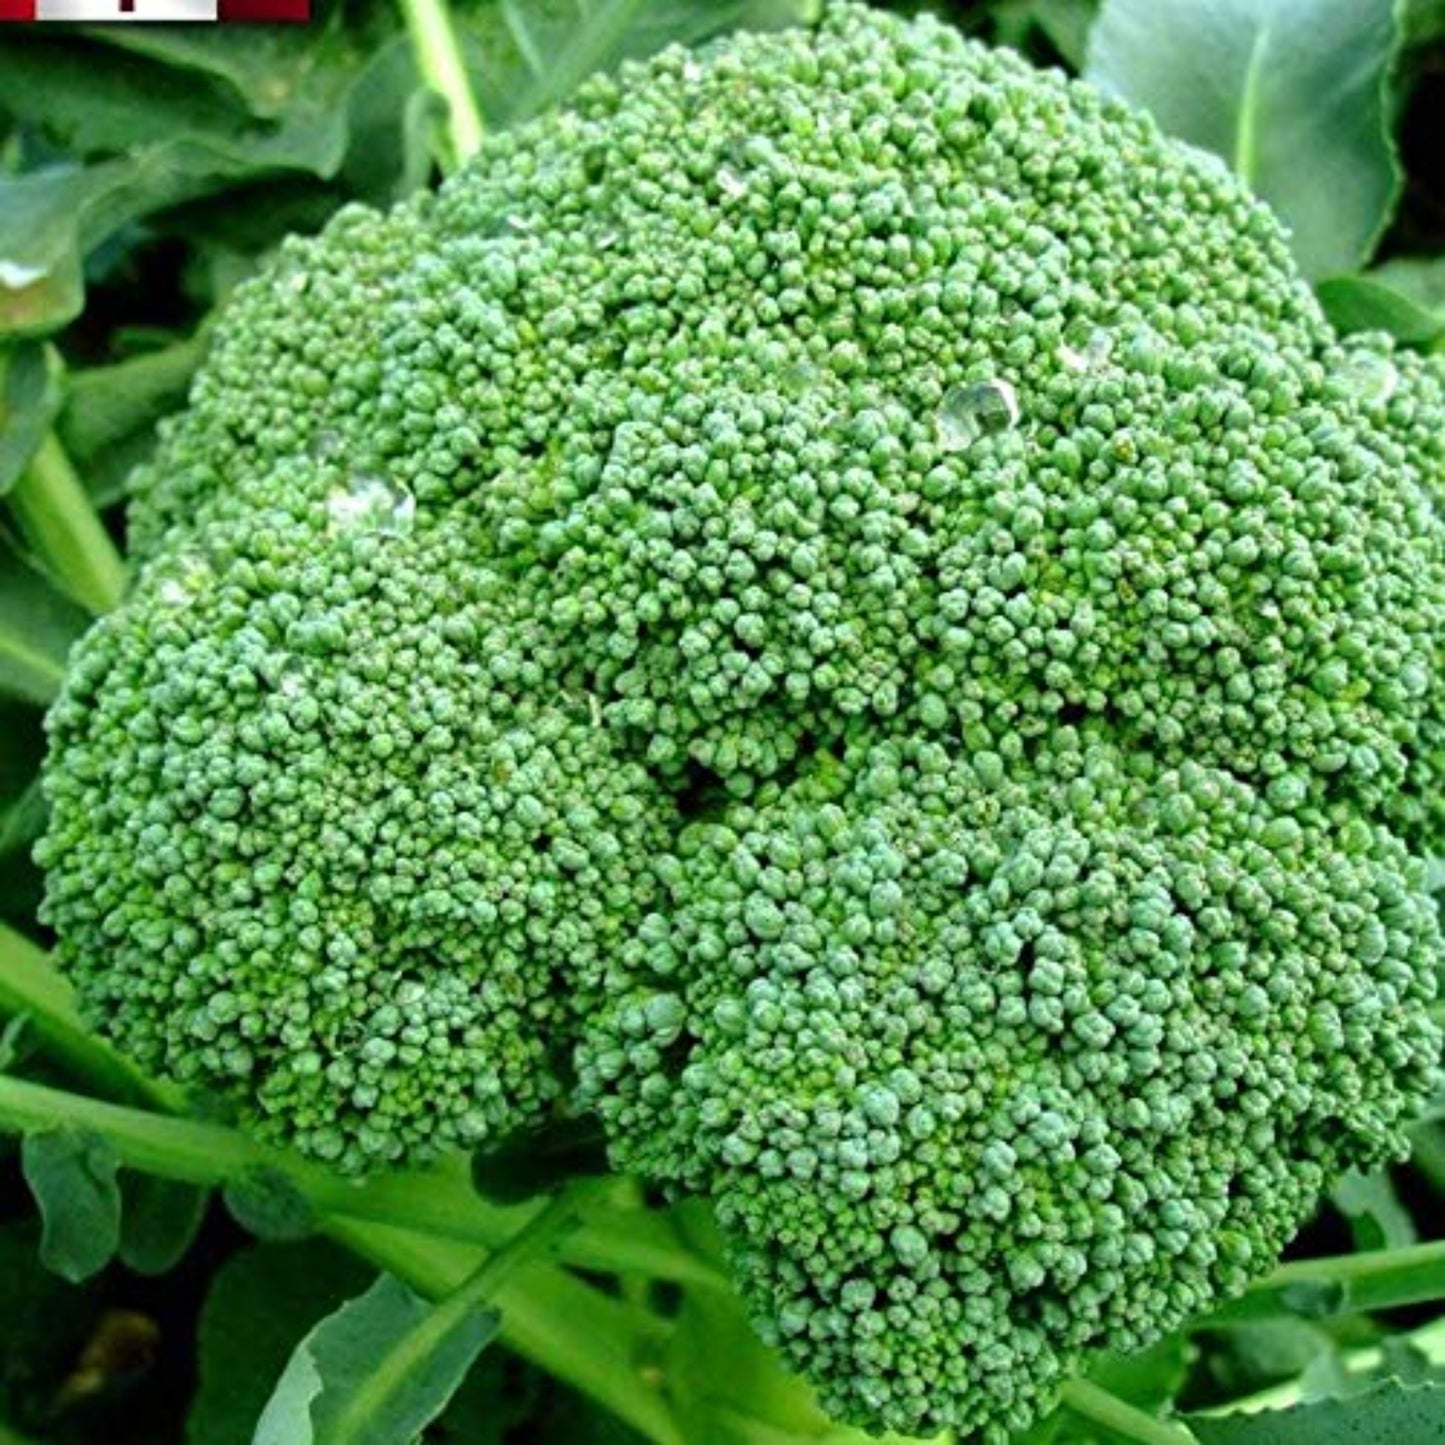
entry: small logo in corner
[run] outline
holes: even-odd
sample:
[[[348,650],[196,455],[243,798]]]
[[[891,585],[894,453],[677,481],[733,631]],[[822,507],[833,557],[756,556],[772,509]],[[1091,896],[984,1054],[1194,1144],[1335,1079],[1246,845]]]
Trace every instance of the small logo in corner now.
[[[0,22],[65,22],[90,24],[120,22],[263,22],[304,22],[310,18],[310,0],[0,0]]]

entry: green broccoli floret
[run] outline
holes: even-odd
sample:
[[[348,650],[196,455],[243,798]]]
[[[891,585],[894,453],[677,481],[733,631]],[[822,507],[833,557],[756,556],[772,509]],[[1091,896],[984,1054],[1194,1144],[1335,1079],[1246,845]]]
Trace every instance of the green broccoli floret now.
[[[92,632],[51,715],[50,826],[40,854],[50,868],[47,912],[60,929],[65,963],[101,1028],[151,1070],[238,1101],[262,1132],[353,1171],[526,1127],[558,1096],[575,1011],[652,896],[651,857],[668,840],[671,806],[640,766],[623,759],[585,694],[557,690],[550,648],[499,578],[474,564],[477,528],[460,517],[420,527],[405,495],[327,465],[278,466],[246,523],[212,523],[200,551],[163,552],[147,567],[126,607]]]
[[[590,81],[568,110],[500,135],[440,191],[382,215],[353,207],[238,293],[186,411],[137,482],[131,523],[142,569],[130,600],[83,643],[52,723],[47,915],[96,1024],[149,1066],[224,1099],[257,1129],[353,1171],[479,1142],[562,1110],[595,1110],[620,1166],[713,1199],[755,1319],[840,1416],[872,1427],[1007,1437],[1093,1349],[1139,1346],[1267,1268],[1333,1174],[1400,1155],[1404,1124],[1436,1080],[1441,1038],[1428,1017],[1441,941],[1419,861],[1441,847],[1444,392],[1439,364],[1331,333],[1270,215],[1218,166],[1115,103],[944,28],[835,4],[818,30],[741,38]]]
[[[1245,1283],[1279,1254],[1336,1174],[1393,1158],[1410,1103],[1429,1088],[1440,1042],[1425,1013],[1438,937],[1418,869],[1388,832],[1357,820],[1336,829],[1211,768],[1121,751],[1107,728],[1059,729],[1029,758],[979,730],[969,762],[935,742],[883,742],[686,830],[660,870],[669,894],[622,953],[607,1009],[583,1046],[582,1094],[603,1116],[621,1165],[713,1198],[746,1296],[766,1330],[839,1415],[908,1432],[1028,1425],[1050,1390],[1090,1347],[1139,1347]]]

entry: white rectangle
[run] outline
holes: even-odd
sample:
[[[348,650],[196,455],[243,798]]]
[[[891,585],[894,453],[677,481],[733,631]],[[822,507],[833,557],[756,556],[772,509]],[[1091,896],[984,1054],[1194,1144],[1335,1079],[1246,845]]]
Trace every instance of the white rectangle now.
[[[218,17],[218,0],[131,0],[131,8],[125,8],[122,0],[37,0],[36,20],[43,21],[102,23],[113,22],[196,22],[215,21]]]

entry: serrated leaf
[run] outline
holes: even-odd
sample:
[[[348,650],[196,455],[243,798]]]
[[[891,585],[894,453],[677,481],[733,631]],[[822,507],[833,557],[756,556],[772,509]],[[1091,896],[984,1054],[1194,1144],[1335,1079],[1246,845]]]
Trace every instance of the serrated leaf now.
[[[1445,1437],[1445,1389],[1439,1386],[1407,1387],[1388,1382],[1342,1400],[1322,1400],[1284,1410],[1216,1417],[1195,1415],[1183,1417],[1202,1445],[1422,1445]]]
[[[41,1258],[46,1267],[75,1284],[91,1277],[113,1259],[119,1242],[121,1197],[117,1179],[120,1161],[107,1141],[92,1133],[66,1129],[27,1135],[22,1144],[22,1170],[42,1216]]]
[[[205,1216],[209,1193],[201,1188],[132,1171],[124,1171],[121,1176],[122,1212],[118,1256],[128,1268],[144,1276],[165,1275],[181,1261],[196,1238]]]
[[[501,1324],[497,1311],[479,1308],[450,1311],[446,1304],[432,1306],[391,1275],[382,1275],[367,1292],[318,1324],[295,1350],[257,1426],[254,1445],[393,1445],[414,1439],[443,1410],[483,1347],[494,1338]]]
[[[225,1186],[222,1197],[235,1220],[259,1239],[281,1243],[303,1240],[316,1231],[317,1223],[314,1209],[306,1197],[286,1174],[276,1169],[263,1166],[248,1170]]]
[[[1367,259],[1394,210],[1402,181],[1391,134],[1387,87],[1401,42],[1395,0],[1109,0],[1104,1],[1090,39],[1087,77],[1103,88],[1149,110],[1165,131],[1217,154],[1272,207],[1292,231],[1291,246],[1306,276],[1318,277],[1351,272]]]
[[[360,1261],[325,1240],[317,1239],[301,1244],[263,1244],[244,1250],[228,1261],[215,1276],[199,1320],[197,1352],[199,1383],[187,1416],[187,1438],[191,1445],[251,1445],[256,1423],[296,1341],[347,1299],[363,1291],[373,1275]]]

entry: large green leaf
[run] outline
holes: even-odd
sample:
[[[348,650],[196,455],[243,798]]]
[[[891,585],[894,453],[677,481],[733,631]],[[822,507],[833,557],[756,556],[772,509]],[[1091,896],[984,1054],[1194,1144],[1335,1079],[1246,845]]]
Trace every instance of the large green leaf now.
[[[1216,1417],[1190,1416],[1185,1419],[1202,1445],[1425,1445],[1445,1439],[1445,1388],[1437,1386],[1409,1387],[1387,1382],[1348,1398],[1323,1400],[1284,1410]]]
[[[1149,110],[1165,131],[1217,154],[1274,209],[1291,230],[1294,253],[1308,277],[1350,272],[1369,256],[1394,209],[1402,181],[1390,131],[1389,79],[1400,42],[1395,0],[1125,0],[1104,0],[1090,43],[1087,77],[1103,88]]]
[[[317,1325],[296,1348],[256,1429],[255,1445],[393,1445],[412,1440],[442,1412],[483,1347],[496,1336],[501,1317],[493,1310],[478,1307],[450,1312],[446,1303],[433,1307],[392,1276],[382,1275],[368,1291]]]
[[[6,108],[68,147],[67,161],[0,178],[0,335],[50,332],[75,317],[84,302],[84,259],[95,248],[144,216],[262,177],[283,173],[330,179],[339,172],[350,145],[351,94],[370,58],[341,37],[318,47],[273,118],[257,119],[209,77],[140,56],[119,55],[45,35],[24,37],[0,48],[0,89]]]
[[[325,25],[319,19],[308,26],[269,25],[224,28],[196,25],[117,25],[86,28],[85,39],[141,56],[181,72],[189,71],[222,83],[254,115],[265,119],[280,116],[314,83],[317,73],[334,64],[338,49],[351,48],[338,23],[340,8],[330,8]]]

